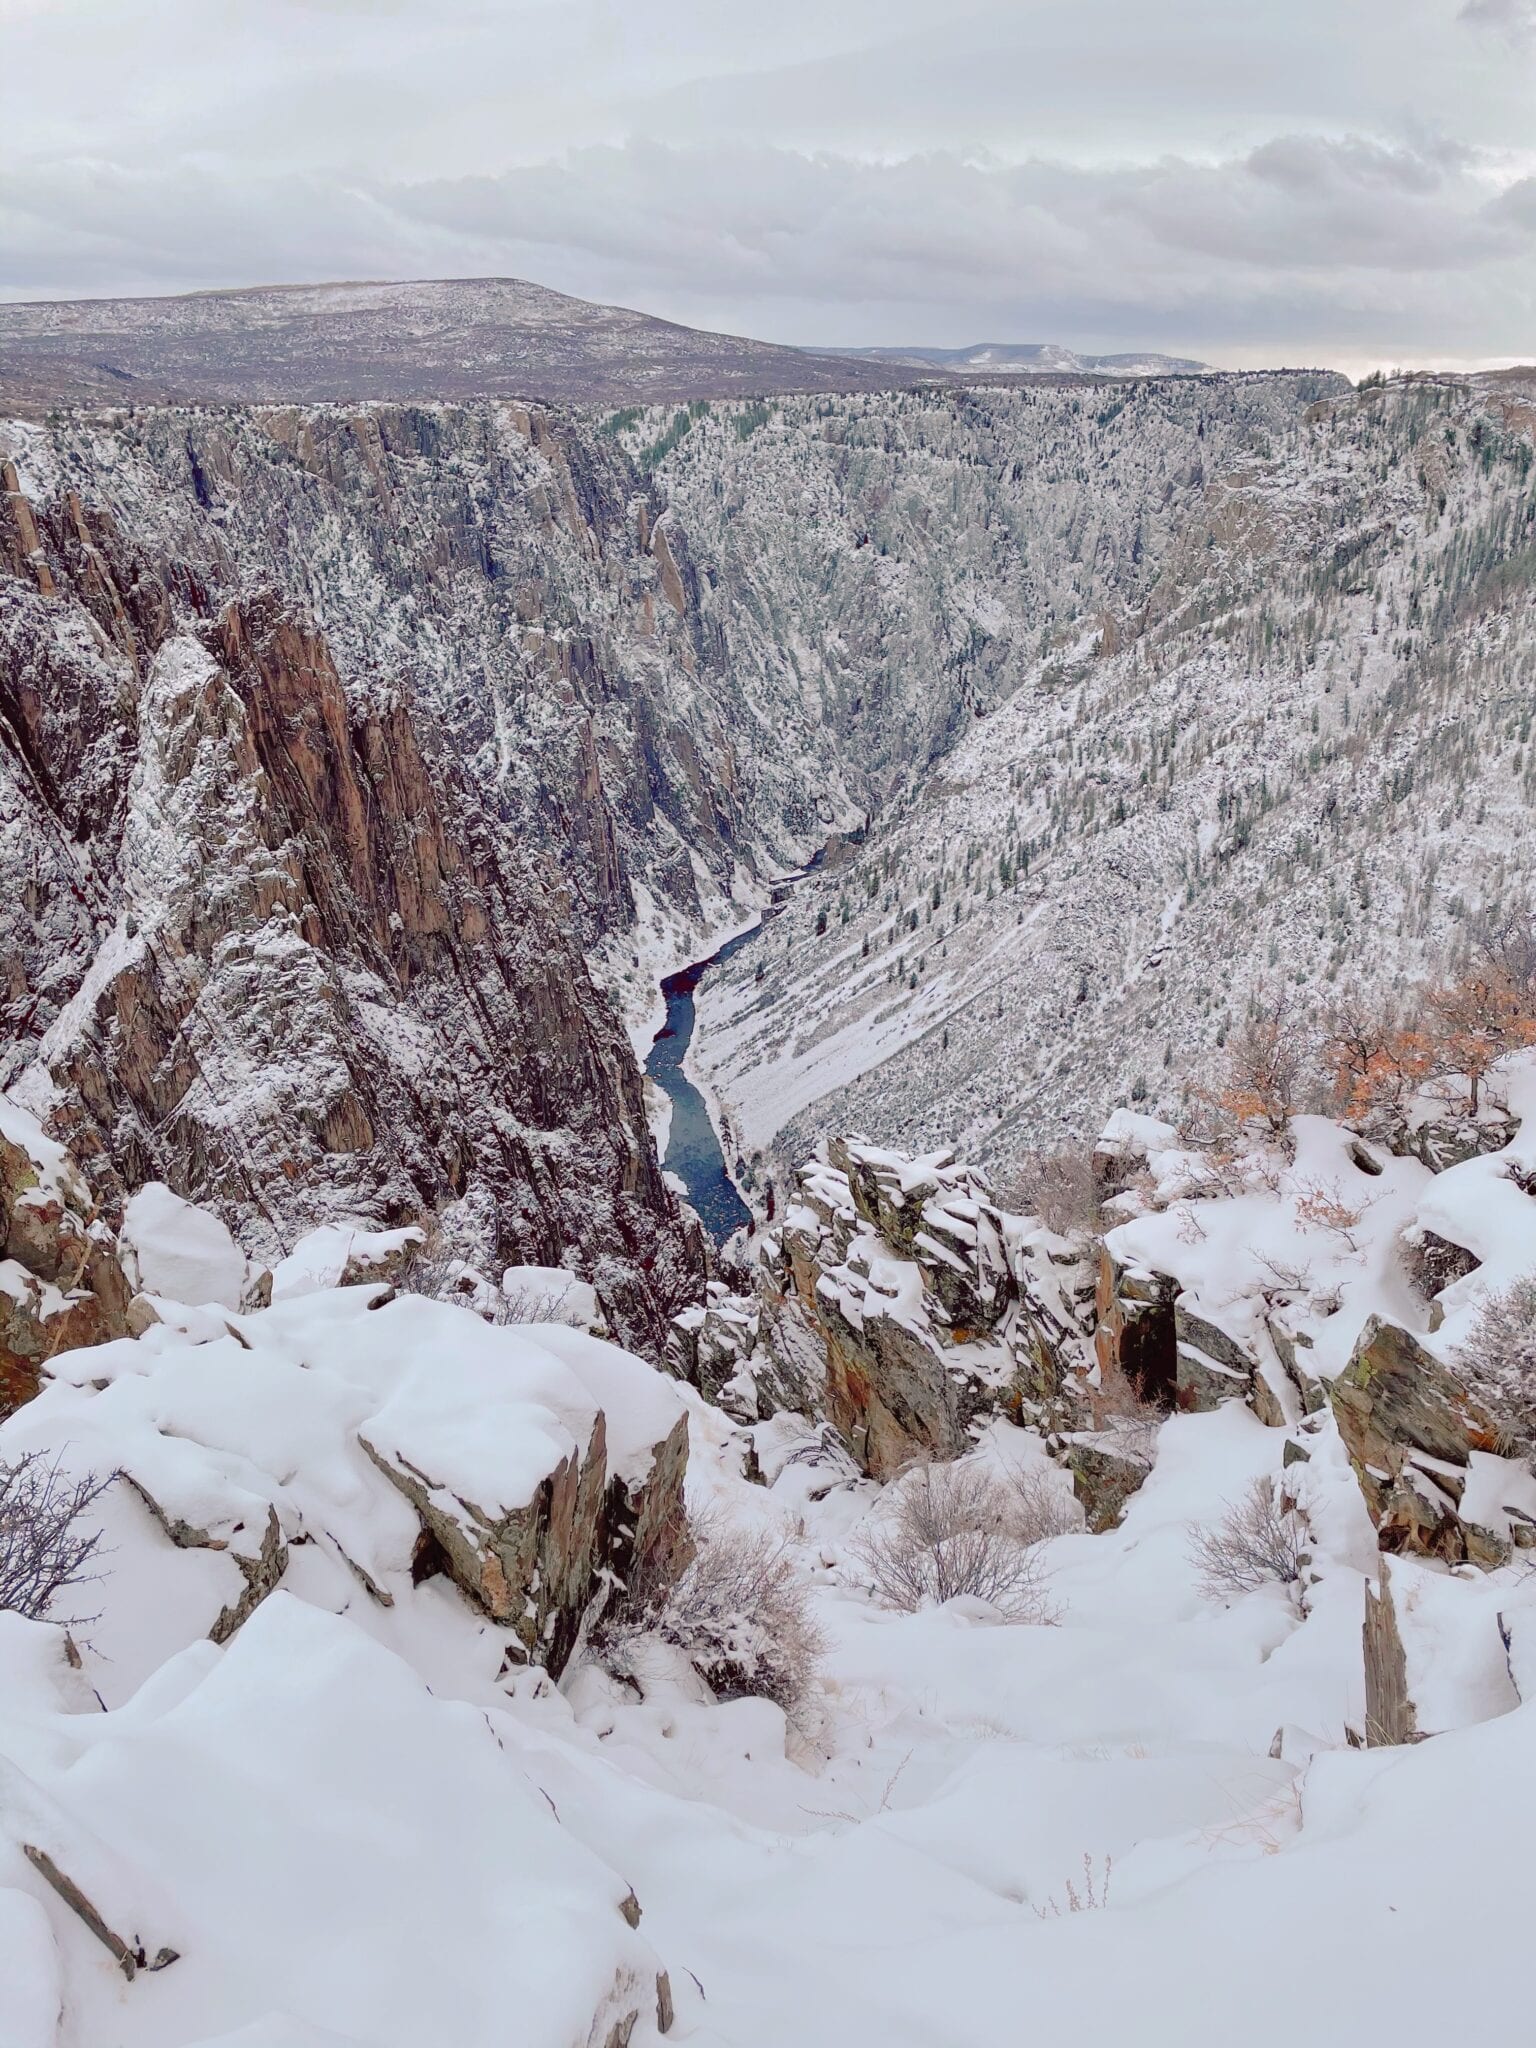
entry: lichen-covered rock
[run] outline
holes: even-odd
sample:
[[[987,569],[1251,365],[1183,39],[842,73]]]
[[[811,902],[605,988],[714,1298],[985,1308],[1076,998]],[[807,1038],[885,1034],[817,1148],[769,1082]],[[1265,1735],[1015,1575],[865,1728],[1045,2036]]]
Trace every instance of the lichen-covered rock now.
[[[1404,1329],[1373,1316],[1362,1331],[1347,1367],[1327,1388],[1338,1428],[1376,1527],[1381,1549],[1491,1566],[1504,1561],[1509,1545],[1503,1534],[1461,1514],[1474,1453],[1498,1454],[1502,1441],[1498,1425],[1453,1372]]]
[[[1152,1468],[1150,1457],[1141,1456],[1111,1435],[1073,1437],[1065,1447],[1065,1464],[1073,1479],[1074,1490],[1084,1509],[1087,1529],[1092,1533],[1102,1533],[1119,1525],[1131,1498],[1145,1482]]]
[[[60,1352],[105,1342],[127,1333],[130,1289],[116,1254],[113,1238],[98,1216],[90,1192],[62,1148],[47,1138],[34,1117],[0,1094],[0,1418],[36,1394],[48,1360]]]
[[[690,1553],[683,1493],[688,1444],[686,1415],[668,1383],[609,1346],[575,1331],[540,1329],[537,1344],[558,1354],[588,1399],[575,1402],[560,1380],[536,1380],[523,1398],[551,1404],[561,1426],[525,1428],[514,1406],[504,1422],[488,1421],[490,1443],[509,1427],[520,1432],[505,1463],[479,1454],[466,1466],[458,1434],[421,1402],[391,1403],[358,1433],[363,1451],[411,1504],[421,1526],[411,1571],[418,1580],[442,1571],[495,1622],[512,1630],[528,1660],[561,1672],[593,1602],[628,1587],[666,1583]]]

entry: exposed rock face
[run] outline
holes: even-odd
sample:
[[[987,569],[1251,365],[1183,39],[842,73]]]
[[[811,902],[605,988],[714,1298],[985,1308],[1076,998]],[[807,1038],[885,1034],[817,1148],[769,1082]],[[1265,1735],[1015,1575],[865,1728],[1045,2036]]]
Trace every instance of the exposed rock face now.
[[[1499,1428],[1452,1373],[1407,1331],[1374,1316],[1363,1329],[1348,1366],[1327,1389],[1339,1430],[1377,1529],[1381,1549],[1489,1565],[1503,1562],[1509,1547],[1500,1533],[1462,1517],[1473,1453],[1498,1453]]]
[[[1362,1636],[1366,1700],[1366,1742],[1369,1747],[1402,1745],[1417,1739],[1417,1715],[1408,1684],[1406,1656],[1391,1588],[1390,1570],[1384,1558],[1380,1568],[1380,1592],[1375,1593],[1367,1582],[1364,1589],[1365,1609]]]
[[[1175,1405],[1178,1369],[1178,1341],[1174,1308],[1178,1285],[1170,1276],[1119,1262],[1107,1245],[1101,1250],[1096,1293],[1095,1349],[1102,1376],[1121,1380],[1143,1401],[1169,1411]]]
[[[755,1318],[734,1302],[716,1304],[712,1315],[690,1317],[682,1368],[704,1372],[737,1411],[767,1414],[784,1406],[832,1423],[864,1471],[887,1478],[918,1457],[954,1458],[968,1447],[972,1424],[992,1413],[1036,1412],[1062,1402],[1069,1374],[1086,1363],[1079,1263],[1068,1245],[998,1209],[980,1178],[944,1152],[912,1160],[849,1140],[834,1140],[799,1172],[759,1274],[760,1314]]]
[[[33,1118],[0,1096],[0,1419],[37,1393],[44,1364],[58,1352],[101,1343],[126,1334],[130,1291],[109,1233],[99,1218],[89,1190],[62,1150],[46,1138]]]
[[[336,1215],[394,1224],[446,1205],[484,1263],[574,1264],[597,1284],[618,1332],[658,1347],[668,1314],[698,1286],[699,1247],[682,1228],[647,1135],[639,1078],[615,1017],[591,985],[557,878],[510,835],[461,767],[437,715],[400,680],[342,678],[329,637],[291,601],[274,594],[217,600],[236,568],[219,527],[179,536],[202,560],[127,541],[115,516],[68,491],[38,519],[9,497],[10,566],[50,565],[50,585],[0,581],[0,932],[13,978],[4,990],[12,1079],[31,1056],[24,1093],[74,1151],[109,1216],[126,1191],[152,1178],[222,1210],[263,1256],[282,1252],[305,1225]],[[628,888],[612,859],[612,819],[599,788],[586,809],[594,852],[585,895],[598,926]],[[236,457],[209,422],[185,447],[196,499],[236,493]],[[303,458],[321,470],[336,452],[300,421],[288,425]],[[352,448],[366,468],[367,433]]]
[[[484,1509],[416,1468],[403,1453],[375,1450],[365,1431],[360,1440],[371,1458],[410,1502],[422,1525],[412,1574],[422,1578],[441,1568],[495,1622],[514,1630],[529,1657],[559,1675],[577,1640],[582,1618],[611,1573],[616,1584],[667,1578],[688,1559],[683,1487],[687,1461],[687,1420],[681,1414],[666,1438],[655,1446],[647,1474],[629,1481],[608,1469],[605,1419],[600,1411],[583,1456],[561,1460],[526,1505],[510,1512]]]

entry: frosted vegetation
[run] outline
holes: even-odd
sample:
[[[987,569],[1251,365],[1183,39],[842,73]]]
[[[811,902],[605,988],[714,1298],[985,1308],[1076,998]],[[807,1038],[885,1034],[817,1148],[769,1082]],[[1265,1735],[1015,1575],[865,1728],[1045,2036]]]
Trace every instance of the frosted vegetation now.
[[[1122,1094],[1173,1113],[1261,991],[1290,986],[1315,1008],[1360,983],[1384,993],[1454,961],[1478,918],[1496,922],[1524,896],[1531,865],[1531,586],[1536,564],[1530,409],[1522,392],[1427,381],[1316,400],[1289,383],[1247,380],[1101,393],[974,394],[974,438],[915,396],[830,419],[824,401],[778,406],[729,462],[726,421],[697,421],[660,468],[702,551],[706,531],[759,596],[763,637],[862,717],[878,705],[878,662],[964,679],[933,694],[907,762],[954,740],[929,775],[903,783],[867,837],[796,897],[772,938],[704,988],[698,1062],[740,1115],[747,1155],[777,1139],[782,1164],[827,1128],[862,1128],[888,1143],[960,1141],[1001,1167],[1094,1122]],[[784,559],[799,566],[796,612],[760,586]],[[1023,471],[979,459],[990,422]],[[867,743],[875,765],[890,740],[877,721]],[[854,586],[872,581],[883,603],[855,602]]]

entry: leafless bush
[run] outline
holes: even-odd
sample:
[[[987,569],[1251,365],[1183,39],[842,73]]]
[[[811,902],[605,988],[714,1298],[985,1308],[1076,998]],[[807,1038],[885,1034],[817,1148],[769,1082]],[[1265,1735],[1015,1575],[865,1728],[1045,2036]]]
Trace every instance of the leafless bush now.
[[[1099,1386],[1090,1390],[1090,1402],[1095,1431],[1110,1439],[1110,1448],[1117,1454],[1150,1467],[1155,1459],[1158,1437],[1165,1415],[1145,1399],[1123,1371],[1101,1369]]]
[[[76,1627],[90,1617],[53,1613],[54,1603],[62,1596],[101,1577],[93,1567],[100,1555],[101,1530],[84,1525],[86,1517],[116,1476],[68,1478],[39,1452],[31,1452],[9,1464],[0,1462],[0,1611],[16,1611],[32,1619],[49,1619]]]
[[[1047,1597],[1048,1575],[1040,1553],[1045,1509],[1032,1499],[1021,1503],[1019,1490],[975,1463],[921,1464],[894,1484],[880,1520],[851,1547],[875,1597],[884,1605],[909,1613],[965,1595],[987,1602],[1015,1622],[1046,1622],[1054,1617]]]
[[[1296,1109],[1300,1107],[1315,1082],[1311,1024],[1290,992],[1283,989],[1258,999],[1247,1017],[1235,1028],[1227,1043],[1225,1083],[1216,1099],[1221,1109],[1239,1124],[1259,1119],[1277,1136],[1285,1132]]]
[[[731,1528],[703,1517],[693,1525],[696,1548],[690,1562],[670,1584],[633,1590],[627,1604],[594,1632],[593,1647],[609,1669],[628,1676],[640,1640],[649,1632],[682,1650],[718,1698],[766,1697],[793,1717],[808,1700],[826,1644],[811,1614],[808,1585],[782,1539],[758,1530]]]
[[[453,1251],[439,1223],[429,1219],[421,1238],[405,1258],[395,1283],[397,1290],[470,1308],[486,1321],[498,1325],[565,1323],[580,1326],[581,1318],[569,1305],[569,1285],[556,1288],[517,1278],[518,1268],[509,1268],[500,1286]]]
[[[1335,1236],[1352,1252],[1359,1252],[1358,1230],[1369,1204],[1350,1205],[1343,1197],[1337,1185],[1311,1179],[1297,1184],[1295,1210],[1298,1221],[1306,1228],[1326,1231]]]
[[[1081,1889],[1071,1877],[1065,1881],[1066,1914],[1074,1914],[1107,1908],[1114,1860],[1106,1853],[1101,1872],[1090,1853],[1085,1852],[1082,1861],[1084,1877]],[[1063,1906],[1053,1894],[1034,1908],[1037,1917],[1044,1919],[1063,1917]]]
[[[1536,1446],[1536,1273],[1519,1278],[1510,1287],[1486,1301],[1478,1313],[1465,1344],[1458,1350],[1457,1363],[1472,1389],[1507,1431],[1512,1446],[1528,1456]]]
[[[1038,1465],[1026,1467],[1008,1465],[1002,1482],[1011,1496],[1009,1526],[1017,1539],[1029,1547],[1068,1534],[1080,1533],[1084,1525],[1083,1510],[1060,1473],[1055,1468]]]
[[[1101,1195],[1090,1150],[1080,1145],[1052,1152],[1030,1154],[1022,1161],[1009,1186],[1008,1197],[1023,1213],[1038,1216],[1052,1232],[1064,1237],[1095,1234],[1102,1226]]]
[[[1208,1598],[1224,1600],[1273,1582],[1288,1586],[1299,1581],[1303,1551],[1303,1532],[1295,1502],[1271,1477],[1260,1476],[1239,1501],[1227,1504],[1221,1521],[1213,1528],[1197,1526],[1192,1532],[1188,1556],[1197,1568],[1202,1593]]]

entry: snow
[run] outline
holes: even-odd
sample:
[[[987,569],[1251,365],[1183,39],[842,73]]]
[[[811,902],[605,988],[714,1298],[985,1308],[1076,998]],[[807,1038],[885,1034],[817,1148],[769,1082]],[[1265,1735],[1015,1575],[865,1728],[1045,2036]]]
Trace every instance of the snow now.
[[[211,1304],[238,1310],[247,1283],[249,1263],[224,1223],[210,1211],[186,1201],[162,1183],[148,1183],[137,1191],[126,1205],[120,1241],[135,1263],[139,1290],[193,1306]]]
[[[75,1470],[122,1470],[102,1502],[108,1555],[72,1669],[58,1627],[0,1614],[0,1957],[5,2048],[379,2048],[601,2048],[633,2011],[632,2048],[658,2048],[655,1977],[665,1970],[678,2015],[670,2038],[701,2048],[989,2048],[1019,2028],[1100,2048],[1167,2037],[1187,2048],[1353,2043],[1379,2027],[1384,1998],[1429,2033],[1524,2038],[1524,1870],[1536,1812],[1536,1580],[1518,1563],[1486,1574],[1395,1557],[1390,1574],[1423,1742],[1362,1751],[1364,1587],[1383,1569],[1359,1488],[1328,1410],[1270,1429],[1240,1402],[1163,1422],[1152,1470],[1114,1531],[1059,1535],[1047,1547],[1054,1625],[1010,1625],[977,1600],[901,1615],[875,1605],[862,1581],[856,1540],[882,1495],[802,1417],[744,1427],[636,1358],[567,1324],[492,1326],[468,1311],[377,1286],[319,1286],[339,1247],[315,1244],[272,1308],[250,1312],[169,1303],[143,1336],[56,1358],[45,1392],[0,1426],[0,1457],[41,1447]],[[716,1702],[680,1652],[654,1643],[639,1660],[639,1693],[579,1654],[559,1685],[507,1654],[509,1637],[440,1578],[413,1583],[414,1513],[363,1443],[485,1509],[515,1505],[557,1460],[584,1452],[602,1414],[612,1470],[632,1482],[686,1416],[689,1510],[787,1543],[828,1643],[818,1688],[792,1719],[764,1700]],[[1257,1142],[1210,1179],[1167,1130],[1126,1130],[1151,1155],[1152,1206],[1113,1233],[1114,1249],[1171,1271],[1222,1327],[1252,1334],[1275,1261],[1312,1263],[1288,1308],[1328,1370],[1366,1316],[1405,1307],[1392,1249],[1404,1223],[1430,1215],[1512,1272],[1528,1244],[1498,1156],[1439,1174],[1389,1157],[1376,1177],[1350,1166],[1347,1133],[1305,1118],[1288,1159]],[[1216,1601],[1201,1592],[1189,1547],[1257,1477],[1286,1475],[1310,1532],[1303,1582]],[[124,1937],[179,1959],[130,1983],[19,1850],[43,1847]],[[282,1580],[221,1645],[206,1634],[240,1592],[273,1513],[288,1549]],[[996,1471],[1059,1474],[1039,1436],[994,1417],[970,1454]],[[1362,1197],[1352,1245],[1308,1218],[1307,1191],[1338,1181]],[[978,1204],[932,1189],[933,1159],[891,1179],[953,1225],[983,1221]],[[910,1267],[867,1246],[866,1301],[902,1305]],[[1509,1500],[1510,1461],[1474,1454],[1466,1500]],[[847,1200],[846,1178],[821,1166],[817,1199]],[[1526,1111],[1535,1056],[1504,1077]],[[750,1441],[765,1484],[743,1476]]]
[[[414,1226],[384,1232],[334,1224],[321,1226],[303,1236],[288,1255],[272,1269],[272,1298],[274,1302],[292,1299],[339,1285],[350,1264],[362,1268],[385,1263],[422,1239],[422,1232]]]

